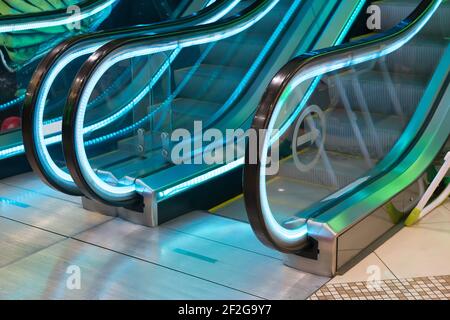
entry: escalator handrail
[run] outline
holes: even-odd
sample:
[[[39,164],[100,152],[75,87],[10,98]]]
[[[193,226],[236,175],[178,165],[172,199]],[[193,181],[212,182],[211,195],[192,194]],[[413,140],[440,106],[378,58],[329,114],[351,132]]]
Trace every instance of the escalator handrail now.
[[[22,121],[22,133],[26,156],[32,168],[45,183],[62,192],[80,197],[82,194],[69,175],[62,177],[56,173],[55,165],[46,148],[46,142],[41,140],[43,116],[47,98],[48,91],[59,72],[58,68],[63,69],[65,65],[63,60],[69,57],[71,53],[89,49],[86,54],[92,53],[102,45],[114,39],[132,35],[156,34],[176,29],[182,29],[195,24],[205,23],[228,12],[231,2],[227,0],[218,0],[196,13],[179,19],[156,23],[151,25],[132,27],[77,36],[63,41],[48,53],[41,61],[35,71],[29,84],[23,108]]]
[[[117,61],[164,51],[212,42],[232,36],[239,33],[254,24],[267,14],[274,6],[278,4],[279,0],[258,0],[238,14],[215,23],[157,35],[123,39],[110,42],[93,54],[80,70],[71,88],[63,117],[63,143],[66,162],[72,177],[85,195],[101,202],[121,206],[129,204],[134,204],[141,199],[135,184],[112,186],[98,177],[94,172],[88,161],[83,141],[83,120],[77,121],[84,118],[84,96],[91,95],[89,91],[92,87],[92,83],[99,80],[98,73],[106,70]]]
[[[91,16],[112,5],[119,0],[86,0],[76,5],[80,10],[81,15],[75,15],[71,12],[68,12],[66,8],[40,12],[5,15],[0,17],[0,33],[22,31],[42,28],[60,26],[79,21]],[[82,15],[83,11],[88,15]]]
[[[266,134],[258,138],[257,150],[258,150],[256,163],[251,163],[248,144],[246,151],[246,159],[244,167],[244,195],[246,207],[250,223],[258,238],[265,244],[283,252],[294,253],[308,245],[308,234],[304,224],[298,226],[294,229],[286,229],[276,221],[271,213],[265,195],[261,195],[262,170],[266,163],[265,158],[272,141],[271,133],[273,128],[272,121],[276,119],[279,111],[282,107],[282,99],[290,90],[294,90],[299,84],[325,74],[375,59],[388,54],[398,49],[420,31],[429,20],[443,0],[423,0],[409,16],[390,30],[371,37],[333,47],[323,49],[304,54],[289,61],[273,78],[262,97],[253,120],[252,129],[258,132],[265,130]],[[305,94],[302,99],[307,99]]]

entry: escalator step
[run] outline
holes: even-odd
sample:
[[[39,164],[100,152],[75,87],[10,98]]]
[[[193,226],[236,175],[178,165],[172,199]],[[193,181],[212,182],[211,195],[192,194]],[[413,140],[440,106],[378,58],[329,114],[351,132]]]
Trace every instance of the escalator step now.
[[[356,74],[358,80],[362,91],[362,95],[371,113],[379,113],[389,115],[394,114],[401,115],[407,118],[413,114],[419,102],[423,95],[427,82],[423,77],[405,74],[389,74],[387,78],[380,71],[362,71]],[[357,92],[353,82],[353,78],[354,72],[349,75],[341,74],[339,77],[352,109],[360,106],[357,96]],[[338,89],[335,82],[338,76],[332,76],[328,78],[330,94],[335,97],[340,101],[340,105],[344,105]]]
[[[386,56],[385,60],[387,69],[395,73],[403,73],[428,76],[437,67],[445,50],[449,43],[441,38],[435,39],[428,37],[419,38],[405,45],[404,49],[392,53]],[[376,70],[380,70],[379,63]]]
[[[330,152],[326,152],[326,158],[332,170],[328,169],[322,157],[317,162],[311,170],[300,171],[292,158],[290,158],[280,163],[280,168],[278,176],[294,179],[304,182],[331,188],[341,188],[351,183],[359,178],[367,171],[368,167],[364,159],[342,154]],[[311,149],[300,154],[298,159],[305,164],[311,163],[317,154],[317,150]]]
[[[356,111],[352,111],[352,116],[355,126],[353,127],[349,116],[343,108],[338,108],[328,113],[325,144],[326,150],[358,156],[362,155],[361,149],[356,134],[354,127],[358,129],[361,134],[365,148],[367,149],[372,159],[381,158],[390,151],[401,134],[403,129],[398,116],[387,116],[379,114],[369,114],[373,127],[366,120],[363,113]]]

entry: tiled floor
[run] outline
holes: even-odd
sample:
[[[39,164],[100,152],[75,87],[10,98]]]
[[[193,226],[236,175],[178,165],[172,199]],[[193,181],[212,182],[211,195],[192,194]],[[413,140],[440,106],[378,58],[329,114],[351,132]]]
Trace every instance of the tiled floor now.
[[[262,245],[256,238],[248,224],[201,212],[194,212],[174,220],[158,228],[147,228],[84,210],[78,198],[65,196],[45,186],[33,175],[27,174],[0,181],[0,299],[44,299],[48,298],[101,299],[166,299],[170,298],[187,299],[322,299],[450,299],[450,251],[447,246],[450,241],[450,200],[414,227],[403,229],[347,272],[332,279],[316,276],[283,266],[281,254]],[[80,269],[81,288],[76,290],[69,289],[67,283],[71,275],[68,270],[74,266]]]
[[[310,297],[311,300],[446,300],[450,299],[450,276],[438,276],[434,277],[426,277],[402,279],[396,279],[367,282],[329,283],[322,288]]]
[[[310,298],[315,300],[320,299],[450,299],[450,252],[449,248],[450,240],[450,200],[438,208],[412,227],[404,228],[360,262],[344,274],[336,276]]]
[[[34,175],[28,174],[0,181],[0,299],[239,299],[306,299],[330,279],[294,270],[284,265],[278,252],[267,248],[258,241],[248,224],[200,212],[194,212],[156,228],[148,228],[87,211],[82,208],[79,199],[61,195],[43,185]],[[71,279],[71,270],[79,270],[80,288],[73,291],[66,283]]]

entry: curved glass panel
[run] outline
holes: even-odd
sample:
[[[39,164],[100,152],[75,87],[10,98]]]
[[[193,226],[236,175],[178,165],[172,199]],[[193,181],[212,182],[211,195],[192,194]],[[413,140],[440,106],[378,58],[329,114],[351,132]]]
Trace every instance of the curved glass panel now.
[[[176,4],[171,1],[135,1],[123,0],[81,1],[77,0],[65,1],[58,0],[51,3],[61,4],[61,9],[53,15],[46,6],[47,1],[42,1],[43,5],[38,11],[35,7],[27,9],[26,3],[22,5],[18,0],[16,6],[20,9],[9,8],[10,12],[17,15],[0,16],[0,30],[11,24],[11,20],[16,21],[15,31],[8,31],[0,32],[0,85],[2,89],[0,96],[0,160],[9,158],[24,153],[20,131],[22,107],[30,80],[37,66],[44,56],[55,46],[65,39],[95,32],[114,30],[137,25],[143,25],[173,18],[181,6],[185,11],[186,3]],[[71,58],[72,62],[64,72],[58,75],[55,87],[51,88],[48,98],[49,109],[44,116],[50,126],[46,130],[50,131],[55,130],[66,96],[67,90],[82,61],[81,59]],[[57,24],[53,23],[68,14],[78,18]],[[30,19],[38,25],[27,23],[27,29],[17,27]],[[45,26],[41,26],[44,21],[52,22]],[[9,12],[0,12],[1,15]]]
[[[136,36],[141,35],[157,34],[173,30],[180,30],[189,26],[208,23],[218,20],[232,10],[239,0],[229,1],[189,1],[178,5],[178,11],[183,17],[175,20],[146,26],[140,26],[96,33],[89,36],[80,37],[68,42],[64,42],[54,49],[39,66],[32,79],[33,86],[30,90],[29,99],[26,100],[23,118],[26,125],[23,131],[24,135],[24,142],[27,149],[27,156],[34,170],[40,173],[47,183],[64,192],[80,195],[69,174],[64,170],[65,164],[60,154],[55,156],[53,145],[61,141],[61,112],[63,108],[59,105],[53,105],[50,100],[53,94],[57,92],[58,101],[65,102],[67,95],[67,89],[58,92],[61,81],[71,81],[87,55],[92,53],[106,43],[110,41],[132,35]],[[99,129],[119,119],[134,107],[127,106],[125,100],[141,99],[142,92],[147,84],[142,84],[142,76],[139,76],[138,85],[134,85],[126,79],[127,71],[122,68],[118,70],[120,76],[111,81],[107,81],[101,89],[101,94],[94,94],[95,98],[89,104],[89,109],[95,109],[116,96],[116,91],[121,92],[119,100],[125,103],[124,110],[98,119],[98,123],[92,127],[90,131]],[[139,64],[129,72],[143,74],[137,70],[143,67]],[[175,57],[179,52],[174,52]],[[69,84],[64,88],[70,88]]]
[[[128,97],[128,101],[119,102],[112,98],[99,108],[102,113],[106,110],[112,110],[109,114],[125,114],[123,119],[89,135],[85,133],[85,146],[90,163],[94,170],[101,170],[111,174],[118,180],[122,180],[126,177],[141,178],[175,164],[179,160],[171,158],[174,144],[171,138],[176,129],[186,129],[189,134],[194,134],[194,121],[206,120],[220,108],[230,94],[237,88],[246,68],[258,55],[271,32],[253,33],[250,37],[250,31],[244,31],[230,38],[194,46],[156,53],[150,56],[127,59],[115,64],[102,75],[89,99],[90,103],[95,99],[95,93],[108,82],[108,75],[122,73],[117,70],[122,66],[126,66],[125,71],[135,74],[128,79],[137,89],[130,89],[128,93],[121,87],[113,92],[118,95]],[[84,132],[92,130],[89,119],[95,117],[94,111],[87,110],[84,123]],[[230,12],[231,16],[247,8],[254,1],[244,1]],[[105,142],[111,146],[116,146],[115,152],[102,153],[100,145]],[[249,48],[246,55],[238,52],[245,40]],[[136,66],[136,62],[147,61],[142,73]],[[145,74],[147,79],[144,86],[137,84],[142,80],[137,73]],[[279,22],[280,14],[266,29],[270,30]]]
[[[298,232],[296,239],[300,240],[305,234],[304,224],[311,219],[318,217],[359,190],[362,197],[365,185],[387,173],[416,142],[441,102],[443,92],[447,91],[450,55],[449,38],[450,24],[448,20],[450,9],[449,2],[428,1],[428,9],[414,22],[417,28],[412,27],[402,36],[387,38],[385,44],[381,43],[376,50],[364,53],[363,44],[374,42],[373,35],[356,37],[355,52],[351,52],[351,42],[346,51],[342,50],[321,59],[320,55],[310,61],[305,57],[303,68],[285,84],[267,121],[268,133],[262,148],[261,165],[257,176],[252,176],[252,185],[259,181],[260,213],[265,222],[264,228],[271,239],[267,242],[285,250],[295,250],[286,234]],[[383,18],[380,32],[384,32],[412,13],[421,1],[410,1],[404,2],[382,1],[378,3]],[[274,171],[264,165],[273,155],[275,151],[279,156],[279,167]],[[448,126],[434,128],[442,132],[444,139],[438,138],[433,142],[438,146],[444,144],[448,136]],[[396,203],[395,212],[406,212],[412,209],[415,203]],[[427,166],[422,164],[410,178],[409,184],[416,180]],[[335,230],[343,230],[351,220],[342,217],[335,223],[341,226]],[[385,202],[408,185],[397,183],[398,190],[389,197],[387,192]],[[280,72],[280,76],[290,68],[295,69],[295,61]],[[399,24],[399,30],[407,24]],[[432,161],[431,151],[427,156]],[[378,196],[381,205],[383,196]]]
[[[123,63],[127,64],[134,63],[123,57],[135,55],[131,47],[107,58],[120,63],[102,62],[88,83],[78,102],[76,120],[72,117],[75,132],[85,131],[84,138],[76,134],[76,141],[68,144],[75,148],[70,157],[83,172],[81,179],[85,180],[92,192],[107,202],[130,199],[143,183],[157,191],[159,201],[172,196],[196,184],[242,165],[245,146],[245,136],[264,86],[276,70],[292,56],[311,47],[314,43],[305,30],[317,35],[338,4],[328,1],[282,1],[272,2],[265,15],[236,31],[230,29],[204,38],[194,38],[192,43],[182,40],[178,46],[168,42],[166,50],[156,44],[154,49],[149,45],[147,50],[158,52],[148,57],[150,64],[160,59],[171,59],[171,53],[182,48],[181,52],[161,74],[152,68],[150,74],[157,75],[153,85],[126,120],[119,127],[107,126],[99,133],[87,136],[86,131],[89,127],[89,119],[95,115],[84,107],[86,102],[94,99],[90,89],[97,90],[106,79],[106,73]],[[259,1],[243,1],[229,15],[242,10]],[[105,152],[97,145],[102,141],[108,148]],[[227,31],[233,34],[227,37]]]

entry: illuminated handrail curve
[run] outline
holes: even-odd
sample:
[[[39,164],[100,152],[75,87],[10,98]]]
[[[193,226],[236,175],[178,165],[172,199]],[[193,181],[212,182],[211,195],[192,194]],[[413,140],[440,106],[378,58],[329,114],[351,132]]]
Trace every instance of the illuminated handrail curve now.
[[[72,177],[59,167],[53,160],[47,148],[51,145],[60,142],[62,138],[60,133],[45,138],[44,129],[44,112],[47,105],[47,99],[50,89],[58,75],[69,63],[79,57],[93,53],[103,45],[113,40],[127,36],[138,36],[161,33],[176,29],[182,29],[189,26],[209,23],[217,20],[224,16],[238,4],[240,0],[220,0],[213,3],[195,14],[172,21],[158,23],[147,26],[143,26],[120,29],[115,31],[100,32],[76,37],[66,40],[53,49],[40,63],[32,77],[24,104],[24,109],[22,117],[23,145],[13,147],[8,150],[1,150],[0,154],[7,151],[14,154],[21,152],[25,149],[28,160],[35,172],[49,185],[63,192],[74,195],[82,195],[73,181]],[[112,121],[129,109],[120,111],[94,125],[98,129],[109,123],[108,119]],[[54,123],[53,119],[47,123]]]
[[[104,73],[112,66],[121,61],[134,57],[143,56],[216,41],[230,37],[247,29],[264,17],[279,1],[258,0],[238,14],[234,16],[206,26],[200,26],[161,35],[118,40],[110,43],[95,53],[82,67],[72,87],[63,118],[63,145],[68,168],[76,183],[86,196],[112,204],[118,203],[122,205],[135,202],[139,197],[134,183],[111,185],[99,178],[89,163],[84,146],[84,118],[88,101],[96,84]]]
[[[260,240],[267,245],[284,252],[294,253],[306,246],[308,233],[305,222],[290,229],[279,223],[274,217],[269,205],[267,196],[265,167],[269,148],[288,128],[290,124],[300,113],[314,90],[317,81],[313,81],[308,90],[301,99],[299,105],[277,133],[274,129],[276,121],[286,99],[294,89],[307,81],[316,80],[322,75],[379,58],[397,50],[414,37],[427,23],[441,4],[443,0],[423,0],[410,15],[410,16],[388,31],[368,38],[338,46],[324,49],[305,54],[291,60],[276,74],[268,86],[260,102],[251,127],[257,131],[265,129],[265,134],[260,137],[256,164],[250,162],[249,146],[247,144],[246,161],[244,172],[244,191],[246,207],[251,225]]]

